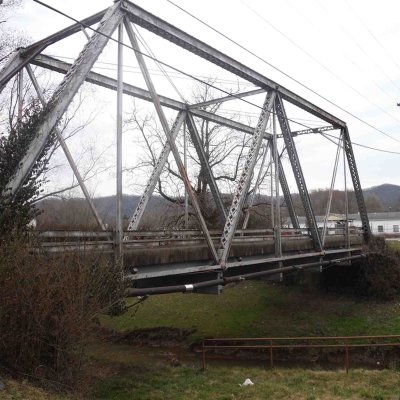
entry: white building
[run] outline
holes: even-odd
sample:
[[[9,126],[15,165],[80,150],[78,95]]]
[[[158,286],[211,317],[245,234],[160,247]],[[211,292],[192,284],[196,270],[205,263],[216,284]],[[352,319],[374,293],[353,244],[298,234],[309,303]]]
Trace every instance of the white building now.
[[[400,233],[400,212],[383,212],[381,213],[368,213],[368,214],[372,234],[387,234]],[[345,220],[345,214],[330,214],[327,226],[329,228],[342,227]],[[350,226],[361,227],[361,220],[359,214],[349,214],[349,220]],[[325,216],[316,216],[316,221],[319,228],[323,228],[324,224]],[[306,217],[298,217],[299,222],[301,229],[306,227]]]

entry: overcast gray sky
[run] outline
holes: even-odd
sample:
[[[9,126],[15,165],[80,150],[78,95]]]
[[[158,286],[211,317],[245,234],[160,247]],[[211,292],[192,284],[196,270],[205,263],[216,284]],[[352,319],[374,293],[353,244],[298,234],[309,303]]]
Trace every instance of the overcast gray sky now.
[[[375,1],[343,0],[332,1],[320,0],[283,0],[278,2],[269,0],[205,0],[197,2],[175,0],[175,2],[297,80],[375,127],[400,140],[400,108],[396,104],[400,99],[400,62],[399,45],[400,41],[399,2],[392,0]],[[139,0],[135,3],[295,92],[347,122],[352,140],[373,147],[400,152],[400,143],[387,137],[332,105],[220,36],[164,0]],[[336,148],[319,134],[295,139],[309,189],[329,186]],[[143,36],[159,59],[194,75],[213,76],[228,80],[236,79],[233,75],[142,29]],[[381,153],[354,146],[359,173],[364,188],[385,183],[400,184],[398,170],[400,155]],[[26,0],[22,9],[12,16],[10,24],[17,29],[23,29],[36,41],[69,25],[71,21],[30,0]],[[98,120],[81,136],[80,141],[94,134],[102,136],[98,143],[101,148],[113,144],[115,133],[115,92],[104,92],[102,88],[98,94],[100,102],[104,103],[104,110]],[[80,20],[113,4],[110,0],[87,1],[77,0],[45,0],[46,3]],[[47,54],[74,59],[86,41],[83,34],[78,34],[44,50]],[[301,118],[308,126],[325,125],[312,116],[287,105],[288,118]],[[96,194],[112,194],[115,190],[115,184],[109,176],[95,183]],[[165,79],[155,75],[154,80],[159,93],[179,99]],[[225,106],[225,110],[240,110],[258,114],[259,109],[234,100]],[[116,63],[116,44],[110,43],[98,61]],[[124,81],[145,88],[142,77],[131,69],[125,76]],[[125,133],[124,160],[135,158],[135,147]],[[192,84],[190,80],[173,78],[183,95],[188,96]],[[96,71],[115,77],[115,71],[103,70],[114,66],[98,63]],[[124,63],[127,67],[138,65],[127,48]],[[292,190],[297,191],[287,164],[287,175]],[[241,90],[249,90],[253,86],[242,81]],[[251,100],[262,106],[263,96]],[[339,176],[337,187],[343,187],[343,179]],[[304,128],[292,124],[292,130]],[[125,110],[130,104],[130,100],[125,100]],[[369,29],[386,51],[378,43],[367,29]],[[79,140],[71,147],[79,148]],[[149,68],[157,68],[150,63]]]

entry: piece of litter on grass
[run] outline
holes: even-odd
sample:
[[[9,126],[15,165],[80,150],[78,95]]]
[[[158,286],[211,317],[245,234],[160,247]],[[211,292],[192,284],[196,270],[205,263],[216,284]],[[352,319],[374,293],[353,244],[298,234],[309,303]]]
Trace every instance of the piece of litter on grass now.
[[[246,379],[243,384],[238,384],[241,386],[245,386],[254,385],[254,384],[250,379]]]

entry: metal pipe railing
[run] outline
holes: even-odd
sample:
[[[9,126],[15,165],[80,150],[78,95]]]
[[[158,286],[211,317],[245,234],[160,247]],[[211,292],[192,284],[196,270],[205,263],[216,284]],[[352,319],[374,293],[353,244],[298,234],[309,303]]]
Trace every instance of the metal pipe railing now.
[[[338,337],[334,336],[328,337],[284,337],[262,338],[210,338],[202,340],[202,363],[203,371],[205,371],[206,353],[206,349],[269,349],[270,357],[270,362],[271,370],[274,366],[273,357],[273,349],[298,348],[341,348],[345,349],[345,357],[344,362],[346,373],[349,371],[349,348],[370,347],[400,347],[400,342],[390,343],[357,343],[349,344],[349,340],[393,339],[400,339],[400,335],[379,335],[377,336],[344,336]],[[335,344],[302,344],[298,345],[288,344],[289,345],[275,344],[279,341],[322,341],[320,340],[341,341],[345,343]],[[232,345],[206,345],[207,342],[255,342],[253,341],[263,342],[267,342],[270,344],[262,345],[240,345],[236,344]]]

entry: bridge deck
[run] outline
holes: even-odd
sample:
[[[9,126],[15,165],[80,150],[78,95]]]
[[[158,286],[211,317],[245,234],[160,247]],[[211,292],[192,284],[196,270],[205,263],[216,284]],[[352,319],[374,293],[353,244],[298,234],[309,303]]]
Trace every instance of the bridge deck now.
[[[124,244],[124,264],[130,272],[128,276],[134,286],[140,288],[202,282],[220,276],[221,267],[212,262],[211,254],[204,239],[199,231],[175,232],[166,231],[154,232],[130,232],[131,237]],[[363,236],[356,232],[350,235],[350,249],[345,249],[345,237],[341,234],[331,234],[326,237],[324,251],[316,253],[310,236],[303,231],[287,229],[282,236],[282,257],[275,257],[275,242],[270,230],[255,230],[239,231],[233,243],[224,276],[229,276],[275,269],[280,267],[340,258],[352,254],[360,253],[363,242]],[[47,241],[41,245],[50,252],[59,252],[73,250],[86,251],[90,250],[100,251],[107,257],[114,258],[114,243],[111,239],[113,232],[78,232],[54,231],[41,234]],[[213,235],[213,242],[217,248],[219,240],[218,232]]]

